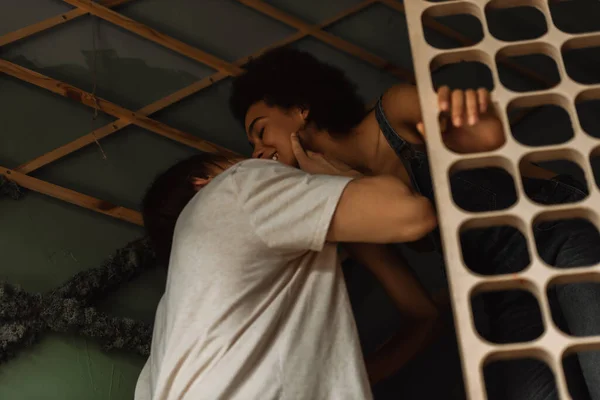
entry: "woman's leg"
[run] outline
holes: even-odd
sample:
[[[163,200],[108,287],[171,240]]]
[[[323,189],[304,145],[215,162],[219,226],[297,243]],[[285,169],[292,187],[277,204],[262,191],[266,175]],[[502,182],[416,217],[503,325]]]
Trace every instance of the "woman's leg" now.
[[[600,262],[600,236],[596,228],[589,222],[582,220],[566,220],[544,226],[537,227],[535,231],[536,240],[541,258],[547,263],[558,268],[568,268],[590,266]],[[561,328],[575,336],[583,336],[600,335],[600,283],[585,282],[583,283],[564,284],[553,287],[551,296],[555,298],[559,309],[554,312],[564,319]],[[600,399],[600,351],[579,353],[578,357],[591,399]],[[561,321],[554,321],[560,326]],[[578,398],[573,394],[574,399]]]
[[[544,331],[543,323],[539,315],[537,300],[526,291],[486,292],[480,297],[489,321],[487,339],[499,344],[526,342],[539,337]],[[558,396],[552,371],[541,361],[529,359],[520,359],[493,363],[485,368],[485,382],[489,400],[556,400]],[[488,275],[493,274],[505,274],[517,272],[525,268],[529,263],[529,256],[525,245],[517,231],[509,228],[487,228],[463,234],[463,243],[469,244],[462,250],[467,264],[480,273]],[[483,251],[478,254],[473,250],[467,251],[472,245]],[[577,400],[588,400],[584,397]]]
[[[562,220],[538,224],[534,229],[537,250],[541,258],[548,264],[561,268],[595,265],[600,261],[600,235],[591,223],[581,220]],[[489,228],[463,233],[463,255],[467,264],[478,272],[486,275],[515,273],[526,267],[529,262],[526,246],[516,231],[510,228]],[[592,283],[558,285],[550,290],[549,301],[554,311],[555,321],[565,332],[580,336],[600,333],[600,285]],[[502,343],[528,340],[544,331],[537,316],[537,303],[529,296],[515,292],[508,294],[488,294],[483,298],[490,317],[493,340]],[[541,399],[552,398],[553,377],[550,371],[538,363],[528,362],[508,366],[504,368],[497,367],[490,370],[496,398]],[[571,385],[573,399],[589,399],[588,389],[592,399],[600,399],[600,353],[579,354],[580,366],[570,361],[565,366],[565,372]],[[578,201],[585,197],[585,189],[567,177],[560,177],[551,181],[524,179],[526,193],[536,202],[548,204],[558,204]],[[509,374],[514,377],[509,383],[505,379]]]

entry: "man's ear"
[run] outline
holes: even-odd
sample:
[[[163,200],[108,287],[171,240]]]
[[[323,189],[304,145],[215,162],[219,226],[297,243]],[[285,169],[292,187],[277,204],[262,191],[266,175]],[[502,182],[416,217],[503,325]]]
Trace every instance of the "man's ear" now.
[[[303,106],[299,108],[301,109],[300,110],[302,119],[307,120],[309,115],[310,111],[308,107]]]
[[[195,191],[198,191],[210,183],[212,179],[213,178],[209,176],[208,178],[201,178],[195,177],[191,178],[191,182],[193,186]]]

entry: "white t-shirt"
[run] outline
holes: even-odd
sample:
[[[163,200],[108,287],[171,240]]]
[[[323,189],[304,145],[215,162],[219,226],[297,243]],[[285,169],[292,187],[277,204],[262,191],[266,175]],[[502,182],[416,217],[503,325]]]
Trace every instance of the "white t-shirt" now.
[[[165,293],[158,306],[150,356],[138,380],[135,396],[136,400],[199,399],[241,399],[339,400],[370,399],[371,394],[355,325],[334,244],[326,243],[326,235],[338,201],[349,179],[322,175],[310,175],[274,161],[249,160],[238,164],[216,178],[196,195],[182,212],[176,227]]]

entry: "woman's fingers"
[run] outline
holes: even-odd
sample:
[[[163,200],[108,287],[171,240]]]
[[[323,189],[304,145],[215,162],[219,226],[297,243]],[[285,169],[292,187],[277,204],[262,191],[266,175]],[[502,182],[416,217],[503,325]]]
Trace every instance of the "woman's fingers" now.
[[[465,103],[464,98],[464,92],[461,90],[454,90],[451,95],[451,100],[452,104],[451,106],[451,110],[453,125],[457,127],[461,126],[463,122],[464,108]]]
[[[477,91],[477,95],[479,106],[479,112],[482,114],[487,112],[489,104],[489,92],[487,89],[483,88],[479,88]]]
[[[468,122],[469,125],[471,126],[476,124],[478,120],[478,111],[479,113],[478,104],[478,99],[477,94],[474,90],[470,89],[465,91],[465,95],[466,111]]]
[[[449,111],[450,107],[450,94],[451,92],[449,87],[447,86],[443,86],[438,89],[438,105],[439,109],[441,112],[445,112]]]
[[[438,89],[438,100],[440,111],[449,113],[451,118],[451,124],[456,127],[460,127],[466,124],[470,126],[477,124],[481,114],[487,113],[490,103],[490,95],[488,90],[484,88],[463,90],[456,89],[451,91],[448,86],[443,86]]]
[[[293,153],[299,163],[306,161],[309,157],[305,151],[301,144],[298,136],[296,132],[295,132],[291,134],[291,145]]]

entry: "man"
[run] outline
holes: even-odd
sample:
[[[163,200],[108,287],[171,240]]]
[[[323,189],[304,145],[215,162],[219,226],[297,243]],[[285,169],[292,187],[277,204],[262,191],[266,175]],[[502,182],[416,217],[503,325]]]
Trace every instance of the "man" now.
[[[436,226],[436,217],[429,201],[413,193],[399,179],[383,176],[370,178],[341,176],[312,175],[272,160],[249,160],[237,163],[204,153],[175,165],[155,181],[144,200],[143,211],[145,224],[159,259],[168,263],[168,276],[165,293],[157,309],[151,354],[140,376],[136,389],[135,399],[367,399],[371,397],[370,384],[388,376],[426,344],[436,325],[436,309],[413,277],[397,264],[402,262],[382,247],[368,244],[412,241],[421,238]],[[401,340],[392,340],[382,352],[364,361],[337,256],[336,242],[364,242],[350,249],[360,261],[371,259],[370,267],[413,324]]]

